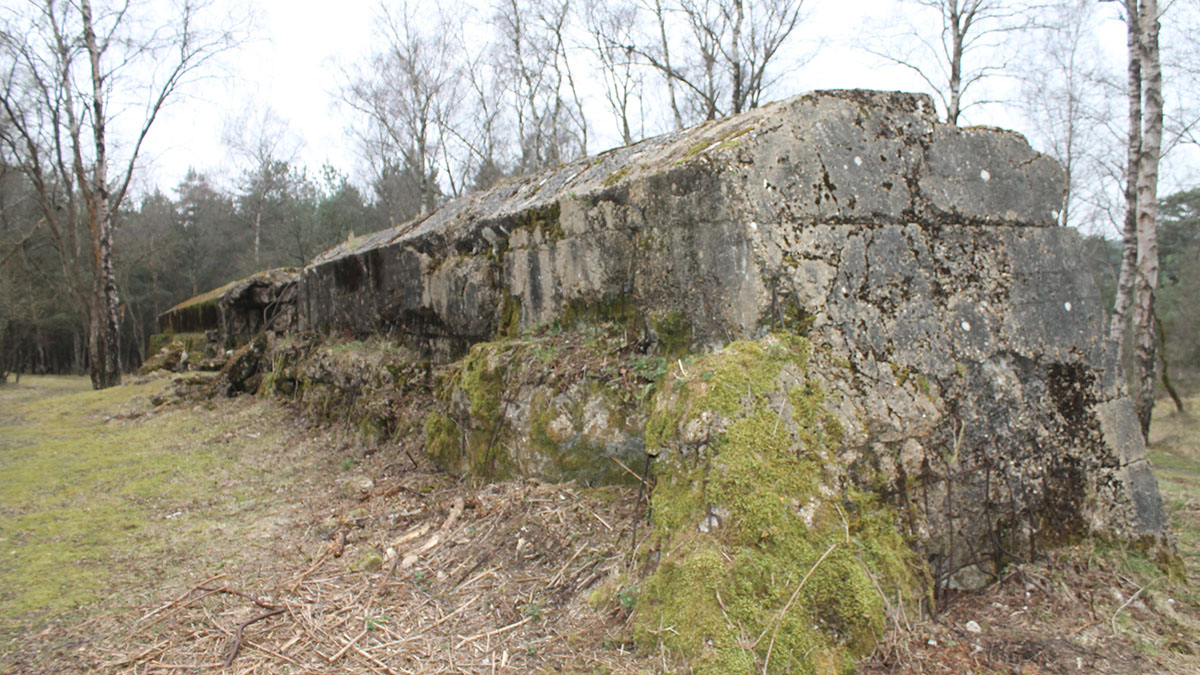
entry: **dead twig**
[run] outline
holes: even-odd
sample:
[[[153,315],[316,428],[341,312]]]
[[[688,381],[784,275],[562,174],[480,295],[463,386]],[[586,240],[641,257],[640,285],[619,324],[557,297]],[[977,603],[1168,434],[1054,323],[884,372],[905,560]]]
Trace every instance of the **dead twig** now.
[[[356,636],[351,639],[336,653],[328,659],[331,665],[338,660],[358,642],[362,638],[367,634],[369,628],[365,627]]]
[[[454,649],[459,649],[466,644],[483,638],[487,638],[513,630],[533,620],[532,615],[522,620],[494,630],[463,638]]]
[[[148,620],[163,611],[167,610],[186,599],[199,588],[228,575],[222,573],[208,578],[193,586],[167,603],[148,613],[139,619],[137,623]]]
[[[276,605],[268,604],[257,597],[244,592],[226,587],[211,588],[201,586],[196,589],[201,590],[208,591],[212,593],[224,593],[238,596],[246,599],[263,609],[273,610],[278,608]]]
[[[839,543],[835,542],[823,553],[807,572],[791,595],[788,601],[771,622],[774,626],[772,633],[772,638],[766,654],[762,673],[767,673],[771,654],[781,621],[795,601],[808,580],[825,559],[836,549]],[[766,634],[771,629],[769,624],[751,645],[751,650],[755,649]]]
[[[1117,625],[1116,620],[1121,611],[1122,611],[1137,599],[1140,594],[1145,590],[1145,587],[1141,587],[1126,600],[1113,614],[1110,621],[1112,629],[1114,634],[1120,634]]]
[[[642,486],[646,488],[650,487],[642,476],[632,470],[618,458],[610,455],[608,458],[617,464],[626,472],[641,483]]]
[[[270,611],[262,613],[243,622],[239,625],[230,651],[224,662],[223,668],[228,668],[236,657],[240,649],[244,630],[247,626],[275,615],[281,614],[285,612],[285,608],[277,608]]]

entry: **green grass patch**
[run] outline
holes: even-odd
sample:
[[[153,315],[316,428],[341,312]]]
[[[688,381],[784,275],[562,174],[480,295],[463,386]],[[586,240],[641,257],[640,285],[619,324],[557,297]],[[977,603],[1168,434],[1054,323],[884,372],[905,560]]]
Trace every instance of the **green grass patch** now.
[[[1189,578],[1194,578],[1200,570],[1200,413],[1200,394],[1184,400],[1186,413],[1178,413],[1168,401],[1161,401],[1154,409],[1151,428],[1149,454],[1171,522],[1171,526],[1177,537],[1178,551],[1184,562]]]
[[[253,424],[252,416],[261,412],[262,403],[223,410],[181,407],[152,408],[150,397],[171,387],[171,379],[159,377],[100,391],[91,391],[85,378],[24,377],[18,385],[0,386],[0,535],[0,633],[12,624],[27,623],[95,602],[124,586],[156,583],[185,556],[188,561],[219,559],[222,554],[195,546],[194,537],[229,525],[209,520],[215,512],[243,511],[259,497],[262,482],[285,468],[263,469],[261,450],[277,444],[281,426]]]

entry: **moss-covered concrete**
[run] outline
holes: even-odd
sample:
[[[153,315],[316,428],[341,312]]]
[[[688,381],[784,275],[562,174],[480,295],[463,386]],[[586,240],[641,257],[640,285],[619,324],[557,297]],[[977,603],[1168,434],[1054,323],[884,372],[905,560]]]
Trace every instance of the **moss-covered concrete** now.
[[[873,495],[848,484],[835,458],[841,442],[841,424],[825,410],[825,394],[808,376],[810,348],[806,339],[783,333],[759,340],[733,343],[721,351],[693,360],[685,372],[675,370],[664,384],[647,425],[646,446],[659,455],[652,505],[657,565],[643,584],[634,621],[635,637],[645,649],[663,648],[699,673],[790,672],[852,672],[857,659],[869,653],[885,626],[885,606],[899,589],[911,599],[919,579],[909,544],[901,534],[893,511]]]
[[[515,230],[526,229],[534,238],[539,237],[547,241],[559,241],[565,237],[560,217],[560,205],[556,202],[551,202],[543,206],[532,209],[522,214],[518,219]]]
[[[659,348],[663,355],[669,358],[680,358],[689,351],[692,341],[692,326],[685,315],[679,312],[669,312],[656,317],[653,321],[653,327],[659,343]]]
[[[438,465],[449,471],[488,481],[523,474],[550,481],[578,481],[585,484],[600,485],[637,482],[624,467],[641,466],[644,458],[638,390],[653,389],[652,379],[636,370],[619,329],[610,324],[581,331],[546,329],[542,334],[479,343],[463,358],[446,369],[446,379],[437,386],[437,409],[424,418],[426,452]]]
[[[261,379],[256,388],[259,396],[274,396],[294,401],[314,420],[339,422],[354,430],[359,440],[373,446],[413,433],[420,435],[431,400],[433,373],[428,361],[382,337],[359,341],[324,342],[308,337],[272,340],[260,359]]]

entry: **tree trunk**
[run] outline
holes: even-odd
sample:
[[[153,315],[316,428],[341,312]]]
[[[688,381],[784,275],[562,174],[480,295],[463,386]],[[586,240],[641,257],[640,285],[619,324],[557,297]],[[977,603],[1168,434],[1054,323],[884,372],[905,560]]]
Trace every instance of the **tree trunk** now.
[[[950,89],[947,113],[947,123],[957,126],[961,108],[961,90],[963,47],[963,31],[962,18],[956,3],[950,7],[949,23],[952,32],[951,43],[949,89]]]
[[[742,0],[733,0],[734,10],[734,17],[730,42],[729,55],[732,83],[731,105],[730,114],[735,115],[746,111],[746,97],[744,77],[744,70],[742,62],[741,45],[742,38],[741,34],[744,17],[744,9]]]
[[[118,298],[112,256],[112,214],[110,209],[107,167],[106,125],[103,74],[100,62],[102,50],[97,43],[92,21],[90,0],[81,0],[80,9],[84,32],[84,39],[91,67],[94,158],[91,188],[88,192],[88,222],[92,235],[93,257],[93,293],[89,312],[90,344],[89,349],[91,357],[90,372],[93,386],[98,389],[120,384],[120,333],[118,315]],[[80,176],[80,182],[85,183],[85,176]]]
[[[665,70],[669,101],[676,130],[684,129],[683,119],[678,106],[673,71],[671,66],[666,28],[666,16],[660,0],[655,0],[655,12],[659,30],[659,35],[663,52],[663,61]]]
[[[1173,385],[1169,375],[1169,368],[1166,355],[1166,351],[1165,331],[1161,319],[1156,315],[1154,320],[1158,342],[1160,346],[1158,355],[1161,378],[1162,385],[1174,403],[1177,412],[1181,414],[1185,413],[1185,408],[1180,396]]]
[[[1118,278],[1110,326],[1110,338],[1119,350],[1123,348],[1138,253],[1137,228],[1137,184],[1142,142],[1142,86],[1140,34],[1138,0],[1125,0],[1128,35],[1128,69],[1127,92],[1129,104],[1129,120],[1124,194],[1126,206],[1122,232],[1122,261]]]
[[[260,253],[261,231],[261,206],[257,206],[255,211],[254,220],[254,237],[253,252],[255,268],[260,269]]]
[[[1157,235],[1157,191],[1158,167],[1162,138],[1163,110],[1161,65],[1159,59],[1158,39],[1159,31],[1157,0],[1143,0],[1137,23],[1140,27],[1144,101],[1142,143],[1137,180],[1137,273],[1134,285],[1134,306],[1132,327],[1136,349],[1134,361],[1135,405],[1144,436],[1148,436],[1156,386],[1157,342],[1154,324],[1154,300],[1158,283],[1159,263]]]

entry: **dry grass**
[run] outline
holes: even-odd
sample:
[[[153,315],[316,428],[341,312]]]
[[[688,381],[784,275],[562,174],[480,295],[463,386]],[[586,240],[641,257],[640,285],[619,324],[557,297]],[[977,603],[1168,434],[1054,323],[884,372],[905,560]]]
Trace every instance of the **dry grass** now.
[[[156,505],[140,538],[164,536],[170,545],[129,548],[114,542],[92,554],[111,574],[98,581],[118,587],[70,610],[51,602],[45,610],[12,609],[0,630],[0,671],[5,672],[304,672],[308,673],[557,671],[632,672],[643,669],[629,651],[626,623],[636,589],[626,588],[639,508],[636,491],[512,481],[483,487],[460,481],[409,459],[420,456],[419,448],[360,446],[339,430],[308,428],[275,402],[250,399],[153,407],[145,392],[132,386],[117,418],[98,413],[116,394],[73,393],[78,399],[60,405],[59,387],[45,383],[43,407],[87,410],[71,417],[71,433],[125,440],[139,438],[156,425],[177,436],[162,448],[203,454],[216,447],[220,457],[254,472],[226,469],[212,489],[243,494],[241,502],[214,495],[209,505],[191,499],[185,518],[175,502]],[[14,535],[22,542],[61,538],[57,529],[29,525]],[[205,481],[215,465],[200,462],[189,480]],[[162,527],[187,520],[185,541]],[[156,468],[146,459],[136,471]],[[78,515],[59,509],[57,518]]]
[[[194,667],[216,669],[228,666],[233,672],[410,673],[563,670],[621,672],[636,669],[622,638],[625,618],[618,603],[586,601],[591,591],[617,582],[627,560],[636,506],[628,492],[583,490],[570,486],[512,482],[476,489],[443,476],[409,468],[361,495],[361,507],[335,519],[310,563],[279,570],[284,573],[253,589],[231,575],[214,575],[140,614],[128,627],[128,643],[108,645],[102,666],[122,672],[154,672]]]
[[[165,509],[179,509],[169,500],[147,506],[157,518],[145,532],[167,543],[134,551],[117,546],[101,563],[111,568],[110,588],[97,599],[68,611],[27,612],[3,617],[1,672],[232,673],[317,673],[670,672],[662,655],[633,653],[627,619],[636,597],[635,551],[648,531],[636,490],[514,481],[484,486],[460,482],[421,463],[419,446],[362,447],[338,429],[306,427],[275,402],[247,398],[154,408],[146,397],[121,403],[119,417],[101,414],[110,401],[54,403],[73,388],[53,380],[44,392],[52,409],[80,408],[72,433],[137,437],[156,425],[179,435],[169,444],[202,453],[215,448],[243,469],[224,468],[217,487],[245,495],[244,500],[190,500],[185,531],[168,530]],[[1189,579],[1170,579],[1137,551],[1090,543],[1056,552],[1047,560],[1012,568],[1004,580],[981,593],[956,596],[937,618],[920,617],[917,601],[892,608],[892,627],[862,672],[917,673],[1200,672],[1200,615],[1196,557],[1200,528],[1200,455],[1191,418],[1163,418],[1155,451],[1173,463],[1160,477],[1173,516]]]

